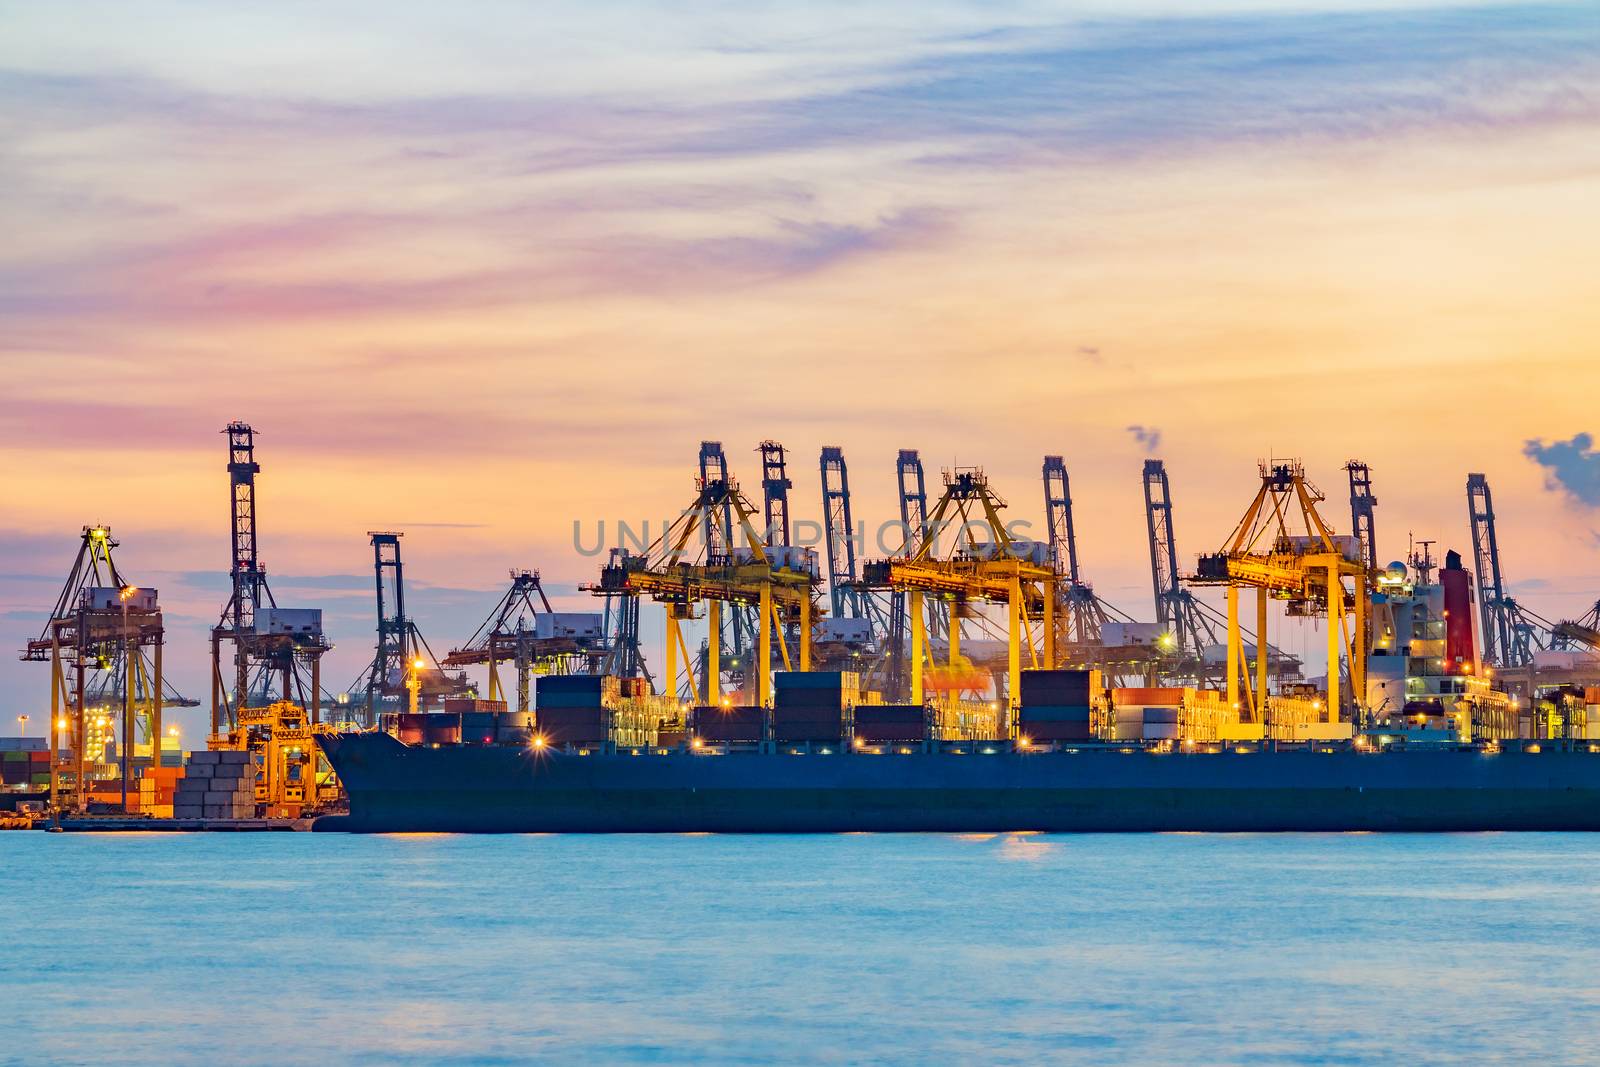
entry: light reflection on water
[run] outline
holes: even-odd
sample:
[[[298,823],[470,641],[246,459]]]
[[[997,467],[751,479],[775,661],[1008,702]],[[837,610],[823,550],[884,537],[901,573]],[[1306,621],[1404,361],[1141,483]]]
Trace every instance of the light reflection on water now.
[[[997,835],[354,837],[331,835],[63,835],[1,834],[0,900],[5,902],[0,980],[10,999],[4,1062],[117,1060],[124,1063],[561,1062],[1180,1062],[1361,1063],[1600,1059],[1600,990],[1590,978],[1600,941],[1600,835]]]

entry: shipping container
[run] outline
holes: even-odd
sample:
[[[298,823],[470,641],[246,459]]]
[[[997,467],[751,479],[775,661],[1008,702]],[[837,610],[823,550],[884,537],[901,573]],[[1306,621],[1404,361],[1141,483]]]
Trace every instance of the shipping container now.
[[[1086,722],[1090,720],[1092,713],[1091,707],[1085,703],[1080,705],[1024,705],[1018,711],[1018,720],[1023,723],[1044,722]]]
[[[922,705],[899,705],[878,704],[858,706],[855,710],[854,719],[857,724],[904,723],[925,724],[928,718],[928,709]]]
[[[777,743],[842,743],[849,731],[841,724],[831,725],[822,723],[799,722],[799,723],[775,723],[773,727],[773,740]]]
[[[926,739],[927,728],[924,722],[885,722],[865,723],[856,721],[853,731],[855,737],[866,742],[920,742]]]
[[[1044,721],[1027,724],[1021,732],[1030,742],[1077,741],[1085,741],[1093,739],[1093,732],[1088,721],[1079,722],[1059,721]]]
[[[760,723],[715,722],[705,724],[696,728],[694,735],[704,741],[712,744],[729,743],[750,743],[763,741],[764,728]]]
[[[773,674],[773,684],[776,692],[781,693],[786,690],[797,689],[821,689],[854,692],[860,690],[860,676],[858,672],[824,671],[780,671]]]
[[[1167,706],[1176,707],[1181,705],[1188,690],[1180,687],[1158,687],[1154,688],[1120,688],[1112,690],[1112,703],[1119,706]]]
[[[443,710],[447,713],[485,713],[504,712],[508,708],[505,700],[485,700],[469,698],[446,698],[443,702]]]

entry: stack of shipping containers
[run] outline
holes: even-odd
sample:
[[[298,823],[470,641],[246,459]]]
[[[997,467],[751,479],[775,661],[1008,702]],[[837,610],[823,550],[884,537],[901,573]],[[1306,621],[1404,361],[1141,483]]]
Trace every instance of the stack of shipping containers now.
[[[21,794],[23,799],[35,799],[40,792],[48,790],[50,764],[46,738],[13,737],[0,739],[0,785],[7,794]],[[8,809],[13,805],[9,803],[4,806]]]
[[[774,704],[772,718],[773,741],[780,744],[803,743],[838,743],[851,736],[853,711],[860,700],[860,676],[855,672],[789,672],[774,674]]]
[[[648,747],[655,743],[665,702],[628,694],[646,692],[642,680],[622,679],[608,675],[545,675],[538,678],[536,690],[535,728],[546,743],[558,747],[597,747],[610,744],[620,747]]]
[[[557,747],[574,746],[579,747],[604,745],[612,741],[617,707],[621,700],[620,680],[610,675],[545,675],[538,678],[536,684],[536,728],[547,744]]]
[[[1021,674],[1020,695],[1021,703],[1017,716],[1016,734],[1034,743],[1043,744],[1092,740],[1095,736],[1093,706],[1101,687],[1100,672],[1096,670],[1023,670]]]
[[[1116,688],[1112,693],[1115,739],[1128,741],[1177,739],[1184,734],[1182,717],[1187,697],[1196,691],[1179,687],[1146,687],[1142,688]]]
[[[931,728],[929,710],[922,705],[899,705],[876,704],[856,706],[853,718],[854,737],[863,744],[872,745],[896,743],[919,743],[927,739]]]

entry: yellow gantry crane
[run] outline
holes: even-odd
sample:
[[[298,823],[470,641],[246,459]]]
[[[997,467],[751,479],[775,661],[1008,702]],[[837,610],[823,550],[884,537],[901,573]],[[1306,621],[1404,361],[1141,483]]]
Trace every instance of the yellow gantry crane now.
[[[958,666],[961,653],[961,621],[972,604],[1001,603],[1007,605],[1008,703],[1013,710],[1017,704],[1024,643],[1032,666],[1053,669],[1056,665],[1055,611],[1058,575],[1050,560],[1048,543],[1013,537],[998,513],[1007,505],[991,488],[983,471],[976,467],[944,472],[945,490],[920,531],[909,531],[915,540],[904,556],[867,563],[862,586],[900,591],[906,595],[911,626],[912,704],[924,701],[924,669],[930,659],[924,603],[929,595],[950,601],[949,659],[952,670]],[[953,553],[947,558],[937,558],[939,535],[953,526],[956,530]],[[1030,619],[1040,619],[1042,657],[1031,635]]]
[[[1261,484],[1255,497],[1221,551],[1200,558],[1197,573],[1186,580],[1193,585],[1225,585],[1227,598],[1227,689],[1229,702],[1242,710],[1248,706],[1256,722],[1264,722],[1269,651],[1266,635],[1268,598],[1285,601],[1289,615],[1304,617],[1326,615],[1329,661],[1327,698],[1330,721],[1336,723],[1345,704],[1340,685],[1340,660],[1348,665],[1352,691],[1348,704],[1364,702],[1367,648],[1363,639],[1370,609],[1370,576],[1356,537],[1336,535],[1319,515],[1316,505],[1326,498],[1307,480],[1300,461],[1274,461],[1259,464]],[[1255,672],[1253,683],[1245,664],[1239,620],[1239,591],[1243,586],[1257,589]]]
[[[697,478],[697,499],[640,555],[625,555],[603,568],[600,583],[583,587],[597,595],[648,596],[666,607],[666,668],[664,692],[677,693],[679,656],[689,676],[690,689],[711,705],[721,701],[721,612],[724,605],[756,609],[756,705],[771,704],[774,635],[785,669],[810,670],[812,630],[820,581],[813,550],[764,544],[752,521],[756,511],[731,478]],[[695,617],[699,605],[705,604],[709,635],[704,687],[697,686],[681,622]],[[735,545],[719,545],[716,537],[703,535],[718,528],[718,517],[732,514]],[[785,628],[797,630],[797,657],[792,657],[784,637]]]

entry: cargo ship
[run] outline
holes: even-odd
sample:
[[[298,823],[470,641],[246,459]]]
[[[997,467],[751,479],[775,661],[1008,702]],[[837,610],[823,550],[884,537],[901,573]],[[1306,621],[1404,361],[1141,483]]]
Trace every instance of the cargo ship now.
[[[1411,831],[1600,830],[1600,707],[1563,716],[1560,735],[1537,734],[1475,655],[1467,577],[1458,554],[1450,553],[1438,574],[1427,557],[1383,569],[1374,602],[1366,693],[1343,713],[1305,686],[1272,695],[1259,712],[1216,691],[1195,687],[1109,688],[1099,670],[1022,670],[1015,702],[937,697],[915,705],[882,704],[851,671],[778,672],[771,706],[723,702],[692,708],[647,693],[643,680],[581,675],[540,677],[534,713],[502,712],[483,702],[457,714],[401,716],[392,728],[318,738],[349,796],[350,812],[317,821],[318,830],[503,832],[1210,831]]]
[[[368,732],[320,739],[350,798],[350,814],[323,817],[314,824],[318,831],[393,832],[653,832],[1354,831],[1600,830],[1600,753],[1587,743],[1516,742],[1446,747],[1370,749],[1358,745],[1142,747],[1095,744],[1034,750],[1011,743],[960,742],[866,754],[849,747],[815,748],[801,755],[690,747],[666,751],[577,752],[533,746],[407,746],[385,732]]]
[[[1175,736],[1174,715],[1156,715],[1148,730],[1165,738],[1113,741],[1118,717],[1094,706],[1093,671],[1024,672],[1024,692],[1035,702],[1019,711],[1016,736],[1003,740],[946,737],[950,721],[931,709],[841,701],[839,675],[796,679],[779,687],[775,708],[693,708],[685,740],[670,745],[617,743],[614,678],[570,679],[541,692],[549,710],[527,723],[514,713],[440,716],[407,740],[379,729],[318,738],[349,796],[350,812],[317,820],[317,831],[559,832],[1450,831],[1600,829],[1600,744],[1580,739],[1464,741],[1439,729],[1407,735],[1389,727],[1328,739],[1193,740]]]

